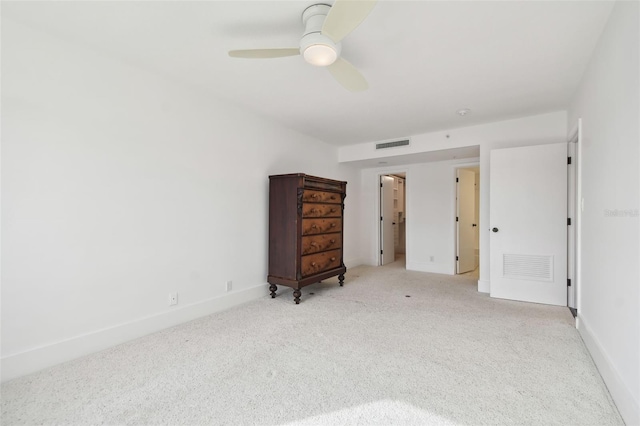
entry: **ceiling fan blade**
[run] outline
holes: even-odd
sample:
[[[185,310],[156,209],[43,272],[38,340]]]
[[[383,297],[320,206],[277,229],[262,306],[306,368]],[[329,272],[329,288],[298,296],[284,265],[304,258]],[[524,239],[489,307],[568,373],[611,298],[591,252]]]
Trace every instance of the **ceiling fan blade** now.
[[[334,4],[331,8],[324,22],[321,33],[327,36],[337,43],[356,28],[368,15],[377,3],[377,0],[336,0]]]
[[[342,58],[338,58],[334,63],[326,67],[333,76],[342,86],[353,92],[365,91],[368,87],[368,83],[359,71],[349,62]]]
[[[260,59],[267,58],[275,58],[293,56],[300,55],[300,48],[277,48],[275,49],[259,49],[237,50],[233,50],[228,52],[230,57],[241,58],[256,58]]]

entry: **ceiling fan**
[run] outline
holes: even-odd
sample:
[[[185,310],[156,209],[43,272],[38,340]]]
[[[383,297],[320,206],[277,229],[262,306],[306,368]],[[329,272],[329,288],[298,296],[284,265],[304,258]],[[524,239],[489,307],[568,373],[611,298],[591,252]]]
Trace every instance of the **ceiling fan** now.
[[[350,63],[340,56],[341,50],[341,40],[355,29],[367,16],[376,4],[378,0],[336,0],[332,6],[325,4],[316,4],[304,9],[302,16],[302,21],[305,28],[299,47],[289,48],[234,50],[228,52],[230,57],[240,58],[263,59],[302,55],[306,62],[316,66],[326,67],[335,79],[348,90],[356,92],[365,90],[369,87],[367,82],[360,72]]]

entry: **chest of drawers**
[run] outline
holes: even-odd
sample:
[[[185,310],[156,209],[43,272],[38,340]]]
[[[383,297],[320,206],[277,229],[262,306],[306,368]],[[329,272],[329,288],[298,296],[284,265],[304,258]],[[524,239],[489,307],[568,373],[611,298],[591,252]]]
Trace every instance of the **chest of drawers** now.
[[[298,305],[301,295],[300,288],[337,275],[342,287],[346,268],[343,261],[343,222],[344,200],[346,193],[346,182],[333,180],[302,174],[270,175],[269,194],[269,247],[268,280],[272,299],[276,295],[277,285],[283,285],[293,288],[294,301]]]

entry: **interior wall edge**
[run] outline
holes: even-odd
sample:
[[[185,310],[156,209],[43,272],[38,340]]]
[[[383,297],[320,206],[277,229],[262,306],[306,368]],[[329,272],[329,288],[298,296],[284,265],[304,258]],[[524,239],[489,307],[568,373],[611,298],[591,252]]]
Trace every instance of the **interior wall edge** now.
[[[635,425],[640,424],[640,406],[639,402],[635,400],[631,391],[625,384],[620,373],[619,373],[611,359],[589,326],[589,321],[582,315],[579,312],[576,323],[579,332],[586,347],[614,401],[617,408],[627,425]]]
[[[478,280],[478,292],[483,293],[489,294],[490,292],[490,281],[488,280]]]
[[[365,264],[364,260],[361,258],[353,258],[349,259],[344,259],[345,266],[349,269],[350,268],[354,268],[362,265]],[[345,276],[348,280],[348,269],[345,275]]]
[[[5,382],[65,362],[84,356],[184,323],[252,301],[267,296],[269,292],[266,282],[253,287],[173,309],[164,312],[74,337],[1,358],[1,381]]]
[[[455,266],[450,264],[440,264],[434,263],[418,262],[407,260],[406,265],[407,270],[422,272],[442,274],[451,275],[455,275]]]

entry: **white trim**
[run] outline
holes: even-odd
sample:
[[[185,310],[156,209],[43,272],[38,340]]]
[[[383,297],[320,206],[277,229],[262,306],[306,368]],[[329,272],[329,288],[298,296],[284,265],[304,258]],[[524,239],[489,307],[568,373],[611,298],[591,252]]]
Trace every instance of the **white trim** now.
[[[218,297],[195,303],[160,313],[74,337],[19,353],[3,357],[1,363],[2,382],[41,370],[48,367],[90,354],[152,333],[233,307],[269,295],[268,285],[263,284],[248,289],[237,291]]]
[[[576,166],[577,197],[576,216],[576,247],[575,260],[576,282],[575,293],[576,307],[579,313],[581,309],[581,294],[580,289],[582,273],[582,265],[581,261],[582,257],[582,216],[584,204],[583,195],[583,189],[582,172],[583,168],[582,164],[583,158],[583,129],[582,118],[578,118],[577,129],[578,140],[576,148],[577,163]]]
[[[351,259],[347,259],[343,261],[345,265],[348,269],[357,267],[358,266],[362,265],[365,263],[363,259],[361,258],[355,258]]]
[[[455,275],[455,266],[450,264],[435,263],[423,262],[414,262],[407,259],[406,266],[406,270],[434,273],[450,275]]]
[[[572,195],[574,199],[567,202],[574,202],[574,208],[572,221],[573,231],[573,260],[568,257],[567,262],[568,266],[573,264],[572,271],[568,270],[568,278],[572,278],[572,297],[568,297],[568,306],[575,308],[580,311],[580,298],[579,298],[581,278],[581,247],[582,199],[582,172],[581,168],[582,158],[582,118],[578,118],[577,123],[568,134],[567,138],[569,153],[572,158],[573,175],[574,183],[573,192],[568,190],[568,195]],[[568,240],[568,249],[571,242]],[[573,302],[573,307],[570,303]]]
[[[490,292],[490,281],[486,280],[478,280],[478,292],[483,293],[485,293],[489,294]]]
[[[622,377],[598,340],[591,330],[585,318],[581,316],[578,310],[577,327],[584,342],[618,409],[623,419],[627,425],[636,425],[640,424],[640,405],[638,401],[634,400],[633,394],[623,381]]]

